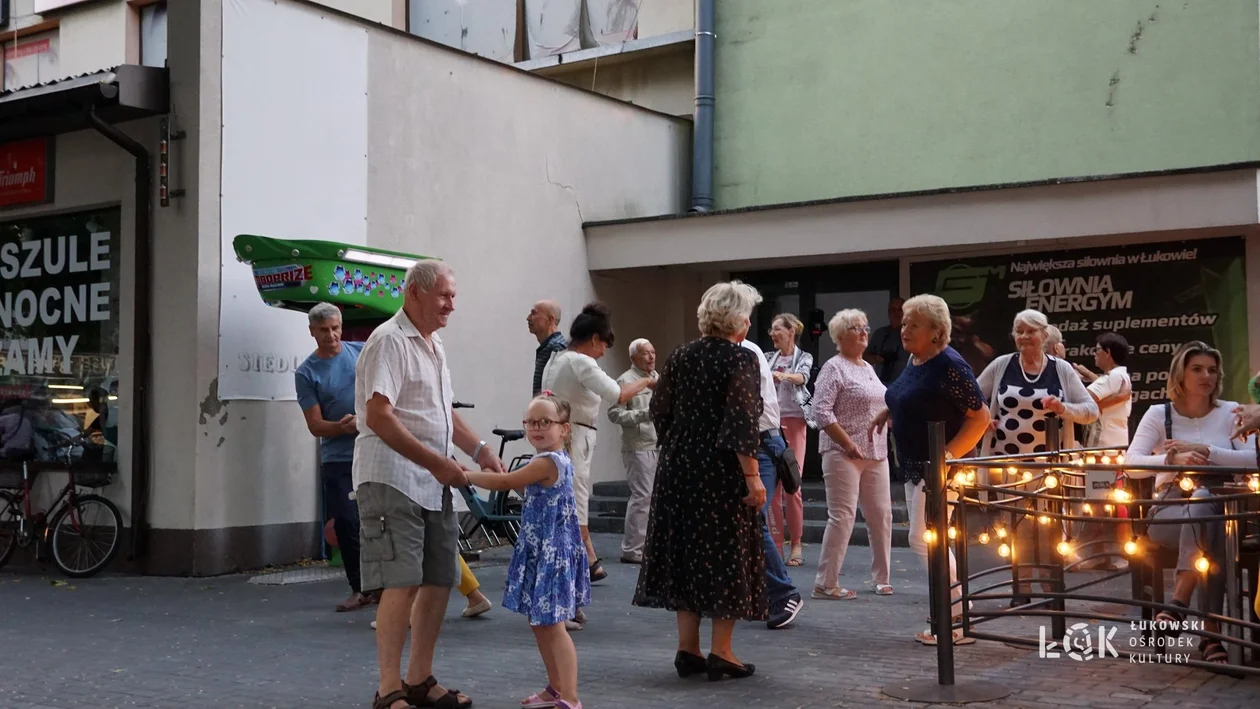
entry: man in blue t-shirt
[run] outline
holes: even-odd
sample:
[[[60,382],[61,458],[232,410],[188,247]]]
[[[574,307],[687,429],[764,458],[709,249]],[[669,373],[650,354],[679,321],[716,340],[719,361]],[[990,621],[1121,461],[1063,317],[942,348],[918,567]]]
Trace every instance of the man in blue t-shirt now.
[[[354,413],[355,367],[364,342],[342,342],[342,317],[338,307],[322,302],[311,309],[308,316],[310,331],[317,343],[317,350],[307,358],[295,373],[296,392],[309,432],[320,439],[321,471],[326,515],[332,519],[347,578],[352,590],[351,595],[335,608],[339,612],[351,611],[373,603],[375,597],[361,593],[359,558],[359,518],[356,502],[348,497],[353,490],[352,465],[357,427]]]

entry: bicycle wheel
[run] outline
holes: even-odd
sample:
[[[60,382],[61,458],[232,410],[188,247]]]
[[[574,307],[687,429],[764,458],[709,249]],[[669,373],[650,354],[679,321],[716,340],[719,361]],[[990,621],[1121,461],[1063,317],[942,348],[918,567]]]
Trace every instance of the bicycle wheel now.
[[[100,571],[113,559],[121,546],[122,517],[116,506],[105,498],[95,495],[75,495],[73,505],[68,505],[59,511],[50,524],[51,529],[50,540],[54,563],[65,575],[75,578],[88,577]]]
[[[20,509],[15,497],[11,493],[0,491],[0,569],[4,566],[11,557],[18,544],[18,525],[20,517]]]

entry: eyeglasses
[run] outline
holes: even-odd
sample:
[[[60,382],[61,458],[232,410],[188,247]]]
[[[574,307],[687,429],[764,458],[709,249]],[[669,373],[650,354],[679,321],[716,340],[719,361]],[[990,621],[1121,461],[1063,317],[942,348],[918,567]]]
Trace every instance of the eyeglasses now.
[[[871,332],[871,328],[868,326],[853,326],[848,328],[850,331],[863,333],[868,334]]]
[[[522,420],[522,426],[527,430],[537,430],[546,431],[550,429],[553,424],[559,424],[568,423],[565,421],[555,421],[548,419],[539,419],[535,420],[531,419]]]

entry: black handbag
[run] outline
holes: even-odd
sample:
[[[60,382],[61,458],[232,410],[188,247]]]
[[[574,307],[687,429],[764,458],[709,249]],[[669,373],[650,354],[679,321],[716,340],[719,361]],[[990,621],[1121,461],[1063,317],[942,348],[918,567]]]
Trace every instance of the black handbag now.
[[[790,446],[786,446],[780,456],[771,456],[775,467],[778,480],[782,485],[785,493],[791,495],[797,493],[801,487],[801,472],[794,451]]]

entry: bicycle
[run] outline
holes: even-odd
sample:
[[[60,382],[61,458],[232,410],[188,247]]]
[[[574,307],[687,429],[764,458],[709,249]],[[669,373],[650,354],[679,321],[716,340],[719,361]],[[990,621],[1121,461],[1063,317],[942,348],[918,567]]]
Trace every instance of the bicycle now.
[[[17,547],[34,547],[36,558],[40,558],[40,545],[48,546],[53,562],[62,573],[71,578],[85,578],[98,573],[113,560],[121,546],[122,515],[114,503],[99,495],[78,493],[78,487],[99,488],[109,483],[112,473],[96,470],[77,470],[72,458],[73,448],[93,446],[83,434],[74,437],[64,436],[64,440],[55,446],[59,458],[64,450],[64,472],[68,472],[68,482],[47,510],[35,510],[32,501],[32,483],[42,467],[52,470],[46,462],[22,461],[20,474],[15,471],[0,471],[0,569],[8,562]],[[62,470],[61,459],[55,462],[57,472]]]
[[[471,548],[471,537],[479,530],[483,532],[488,542],[495,546],[501,545],[500,533],[509,543],[514,544],[520,527],[521,500],[512,498],[509,492],[491,492],[488,499],[482,499],[470,485],[459,489],[474,519],[471,525],[461,523],[461,543],[467,548]],[[494,428],[491,433],[500,438],[499,457],[502,461],[507,444],[525,438],[524,430]],[[515,470],[523,466],[532,458],[532,453],[515,456],[507,469]],[[452,409],[467,409],[476,408],[473,404],[453,402]]]

